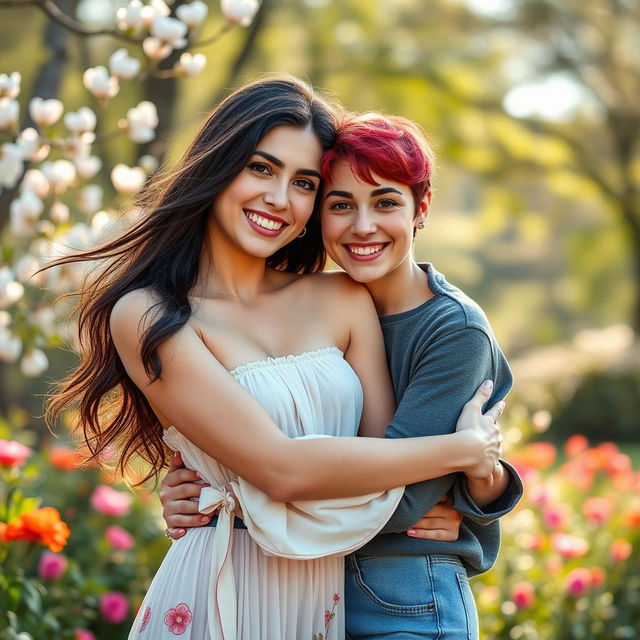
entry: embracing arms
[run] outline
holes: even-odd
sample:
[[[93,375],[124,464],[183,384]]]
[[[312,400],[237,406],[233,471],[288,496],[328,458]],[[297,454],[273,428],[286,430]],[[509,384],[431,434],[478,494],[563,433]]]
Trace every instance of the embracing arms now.
[[[494,415],[483,417],[474,428],[450,435],[393,442],[375,438],[353,438],[291,439],[283,434],[255,399],[242,388],[206,347],[197,332],[188,324],[161,345],[158,352],[162,363],[162,377],[152,382],[144,369],[140,355],[140,338],[144,328],[144,314],[153,302],[145,291],[136,291],[127,295],[116,304],[111,316],[111,330],[116,347],[129,376],[143,392],[164,426],[174,426],[198,447],[278,501],[330,498],[367,494],[461,470],[481,478],[489,473],[499,455],[500,443]],[[483,388],[468,405],[468,411],[473,414],[490,395]]]

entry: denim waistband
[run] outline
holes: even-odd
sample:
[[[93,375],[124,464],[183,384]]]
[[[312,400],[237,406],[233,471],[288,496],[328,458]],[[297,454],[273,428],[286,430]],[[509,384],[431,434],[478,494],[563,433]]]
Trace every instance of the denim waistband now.
[[[243,520],[236,516],[234,519],[234,523],[233,528],[236,529],[247,529],[246,525],[244,524]],[[216,527],[218,522],[218,515],[214,515],[208,523],[202,526]]]

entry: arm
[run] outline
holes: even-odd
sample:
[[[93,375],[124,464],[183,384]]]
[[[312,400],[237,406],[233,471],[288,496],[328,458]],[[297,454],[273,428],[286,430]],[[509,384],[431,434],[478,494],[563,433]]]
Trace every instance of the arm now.
[[[484,379],[495,379],[494,392],[489,402],[494,402],[505,396],[511,384],[511,377],[506,364],[498,366],[493,360],[490,341],[485,333],[475,328],[463,328],[454,332],[450,332],[431,342],[426,342],[409,384],[403,396],[387,433],[387,438],[404,438],[428,434],[439,435],[453,432],[463,403],[472,394],[479,383]],[[454,500],[452,506],[467,515],[482,519],[485,515],[468,493],[464,476],[448,475],[436,479],[406,487],[404,497],[395,513],[383,529],[381,533],[402,532],[413,525],[423,514],[434,506],[442,495],[452,492]]]
[[[162,377],[152,382],[144,368],[140,355],[141,334],[144,330],[145,314],[153,302],[145,291],[135,291],[122,298],[114,307],[111,318],[111,330],[115,345],[129,376],[145,395],[164,426],[173,425],[198,447],[277,501],[286,502],[296,500],[363,495],[446,474],[454,470],[473,470],[474,475],[481,477],[489,472],[499,452],[499,443],[492,417],[480,417],[478,429],[440,437],[391,442],[374,438],[290,439],[282,433],[255,399],[243,389],[209,351],[193,328],[188,323],[160,346],[158,353],[162,366]],[[477,408],[485,401],[486,391],[480,391],[474,403]]]

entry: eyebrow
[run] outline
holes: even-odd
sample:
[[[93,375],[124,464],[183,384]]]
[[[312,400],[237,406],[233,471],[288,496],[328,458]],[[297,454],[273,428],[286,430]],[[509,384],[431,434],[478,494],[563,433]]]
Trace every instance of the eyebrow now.
[[[272,155],[264,151],[259,150],[255,150],[254,154],[262,157],[266,159],[278,167],[282,169],[285,165],[283,161]],[[321,179],[321,175],[318,171],[310,169],[299,169],[295,172],[299,174],[311,176]]]
[[[375,196],[382,195],[388,193],[396,193],[402,196],[402,192],[395,188],[391,187],[383,187],[385,188],[376,189],[371,192],[371,196]],[[351,192],[335,190],[333,190],[326,194],[325,199],[334,196],[348,198],[353,198],[353,194]]]

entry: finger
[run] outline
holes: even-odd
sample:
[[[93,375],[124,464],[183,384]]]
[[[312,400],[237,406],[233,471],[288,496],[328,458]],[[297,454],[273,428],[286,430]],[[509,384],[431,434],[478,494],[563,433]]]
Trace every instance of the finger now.
[[[173,540],[177,540],[185,535],[186,531],[185,529],[179,528],[168,528],[167,531],[169,535]]]
[[[202,526],[208,522],[209,522],[211,517],[201,514],[189,516],[180,514],[173,514],[175,515],[166,516],[165,521],[169,529],[176,528],[196,528]]]
[[[439,499],[437,504],[449,504],[451,500],[450,496],[447,494],[445,494]]]
[[[170,472],[180,468],[184,467],[184,464],[182,458],[181,452],[177,451],[173,453],[173,454],[170,460],[168,471]]]
[[[485,380],[476,391],[474,395],[467,404],[474,406],[479,409],[488,401],[492,393],[493,389],[493,382],[490,380]]]
[[[200,475],[195,471],[183,467],[172,471],[167,474],[163,483],[168,486],[174,487],[184,483],[192,483],[200,481]]]
[[[168,516],[176,514],[180,514],[189,516],[192,515],[196,515],[200,513],[198,509],[198,502],[187,500],[175,500],[167,502],[163,509],[163,516]]]
[[[448,541],[456,541],[458,536],[456,532],[445,529],[432,529],[428,530],[416,529],[407,530],[407,535],[412,538],[433,540]]]
[[[500,418],[505,407],[505,402],[501,401],[492,406],[484,415],[492,418],[495,424]]]

